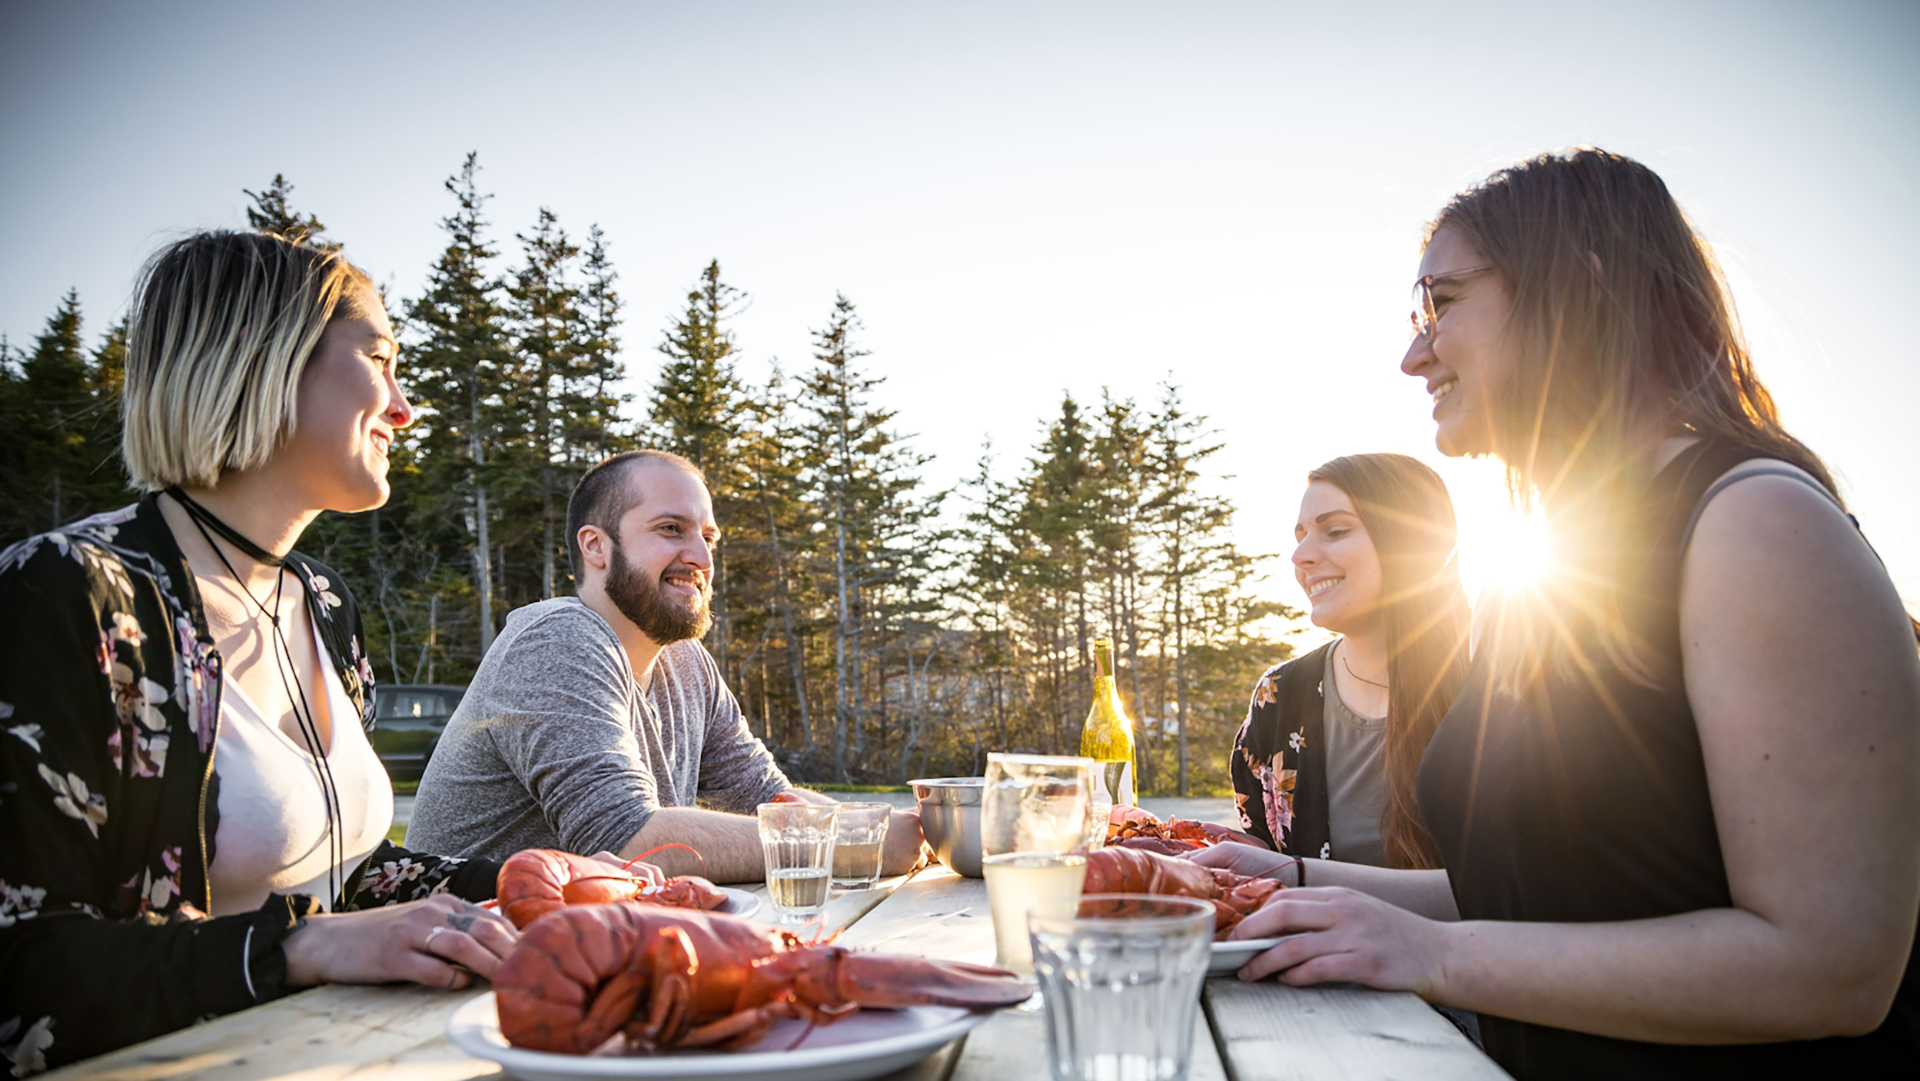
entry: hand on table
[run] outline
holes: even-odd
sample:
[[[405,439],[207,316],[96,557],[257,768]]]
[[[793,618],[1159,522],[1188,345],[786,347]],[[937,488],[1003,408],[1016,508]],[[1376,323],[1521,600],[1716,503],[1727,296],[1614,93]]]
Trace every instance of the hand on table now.
[[[474,974],[491,979],[520,935],[501,914],[446,894],[424,900],[360,911],[306,917],[281,943],[287,962],[287,986],[303,987],[326,983],[367,984],[407,981],[456,991],[472,984]]]
[[[916,810],[893,810],[890,816],[883,847],[881,874],[887,876],[906,874],[914,869],[921,860],[924,843],[919,816]]]
[[[1282,984],[1301,986],[1326,982],[1352,982],[1379,989],[1412,991],[1431,1001],[1439,1000],[1445,987],[1444,952],[1449,925],[1430,920],[1363,893],[1339,887],[1311,887],[1282,890],[1230,932],[1229,939],[1295,936],[1256,956],[1238,972],[1248,982],[1278,972]]]

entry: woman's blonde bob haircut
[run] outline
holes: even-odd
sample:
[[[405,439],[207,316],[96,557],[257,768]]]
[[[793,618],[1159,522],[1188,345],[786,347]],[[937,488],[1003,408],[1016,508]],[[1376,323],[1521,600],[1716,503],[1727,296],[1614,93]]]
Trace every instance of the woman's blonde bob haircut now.
[[[373,294],[369,277],[338,253],[265,233],[209,230],[176,242],[159,251],[143,269],[133,302],[123,394],[122,456],[134,485],[152,492],[174,485],[201,488],[215,487],[225,472],[263,466],[295,427],[301,374],[331,319],[362,315],[363,298]]]

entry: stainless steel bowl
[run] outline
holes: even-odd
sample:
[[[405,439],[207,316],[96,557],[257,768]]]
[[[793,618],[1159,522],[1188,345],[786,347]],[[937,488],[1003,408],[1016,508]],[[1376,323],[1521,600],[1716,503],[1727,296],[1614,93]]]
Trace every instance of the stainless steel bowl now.
[[[982,878],[981,817],[985,777],[948,777],[910,780],[916,800],[923,834],[940,862],[962,876]]]

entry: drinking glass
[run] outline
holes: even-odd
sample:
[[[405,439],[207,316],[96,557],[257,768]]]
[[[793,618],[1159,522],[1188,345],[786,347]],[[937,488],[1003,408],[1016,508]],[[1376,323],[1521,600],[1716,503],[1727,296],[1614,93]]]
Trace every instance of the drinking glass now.
[[[1191,898],[1109,894],[1095,894],[1033,906],[1028,918],[1034,969],[1044,1002],[1049,1062],[1054,1081],[1184,1081],[1188,1072],[1201,989],[1211,955],[1213,912],[1211,903]]]
[[[1085,879],[1095,763],[1084,757],[989,754],[982,803],[982,865],[994,927],[998,966],[1026,975],[1033,973],[1026,919],[1027,909],[1040,902],[1075,899]]]
[[[861,890],[874,888],[879,878],[884,844],[892,811],[891,805],[883,803],[840,802],[832,866],[832,887],[837,890]]]
[[[803,922],[820,913],[828,900],[839,806],[805,803],[769,803],[758,805],[759,826],[771,905],[785,923]]]

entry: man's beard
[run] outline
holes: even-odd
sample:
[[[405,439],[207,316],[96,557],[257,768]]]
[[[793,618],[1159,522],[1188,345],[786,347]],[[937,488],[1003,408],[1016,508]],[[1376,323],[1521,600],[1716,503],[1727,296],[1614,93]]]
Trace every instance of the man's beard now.
[[[710,587],[703,581],[696,600],[689,607],[669,595],[660,581],[647,579],[625,560],[622,547],[616,539],[611,547],[611,556],[604,588],[607,595],[615,605],[648,639],[661,646],[684,640],[702,637],[711,626]]]

